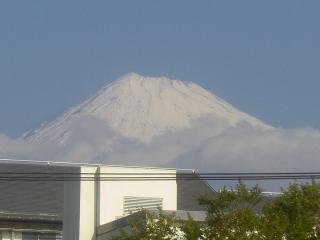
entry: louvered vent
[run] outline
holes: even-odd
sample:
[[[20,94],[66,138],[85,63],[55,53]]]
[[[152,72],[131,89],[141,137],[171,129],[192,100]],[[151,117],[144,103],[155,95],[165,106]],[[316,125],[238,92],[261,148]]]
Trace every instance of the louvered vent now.
[[[138,211],[142,209],[155,210],[159,208],[162,209],[163,205],[163,199],[161,198],[140,197],[129,196],[126,196],[125,195],[123,203],[125,205],[123,206],[124,212],[123,211],[124,216],[128,215],[131,213]]]

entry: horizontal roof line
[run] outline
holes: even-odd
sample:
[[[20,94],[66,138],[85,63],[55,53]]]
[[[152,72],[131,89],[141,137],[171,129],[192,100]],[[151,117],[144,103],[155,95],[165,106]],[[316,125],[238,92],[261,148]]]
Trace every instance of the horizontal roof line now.
[[[184,171],[191,172],[195,172],[195,170],[193,169],[187,169],[171,168],[151,167],[141,166],[137,166],[117,165],[110,165],[102,164],[82,163],[75,163],[65,162],[45,161],[34,160],[16,159],[0,159],[0,164],[1,162],[10,163],[14,163],[19,164],[26,163],[42,165],[65,166],[80,166],[78,167],[84,166],[101,167],[105,167],[124,168],[135,168],[150,169],[169,170],[174,170],[184,172]]]

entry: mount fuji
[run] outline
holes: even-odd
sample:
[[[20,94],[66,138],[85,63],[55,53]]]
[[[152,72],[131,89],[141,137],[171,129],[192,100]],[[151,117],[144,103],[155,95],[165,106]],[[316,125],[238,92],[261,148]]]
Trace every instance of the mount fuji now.
[[[246,124],[257,129],[270,129],[270,126],[255,118],[245,113],[240,111],[231,105],[195,83],[169,79],[164,77],[146,77],[133,73],[129,73],[104,87],[95,95],[85,101],[77,106],[71,108],[55,120],[51,122],[43,124],[40,128],[25,133],[23,137],[26,141],[42,143],[52,142],[63,145],[67,145],[73,134],[84,127],[90,132],[91,128],[97,131],[103,131],[103,129],[97,130],[96,125],[92,119],[104,124],[120,137],[135,140],[145,144],[150,144],[156,137],[184,129],[192,128],[192,122],[198,119],[205,118],[211,119],[207,123],[215,129],[215,135],[224,129],[235,126],[238,124]]]
[[[118,165],[127,165],[161,167],[194,168],[204,171],[246,171],[308,171],[319,168],[320,144],[320,131],[312,128],[291,129],[275,128],[241,111],[195,83],[169,79],[165,77],[145,77],[134,73],[130,73],[105,86],[93,96],[76,106],[69,109],[59,117],[52,121],[43,124],[37,129],[28,132],[15,140],[0,134],[0,157],[3,158],[82,163],[96,163]]]

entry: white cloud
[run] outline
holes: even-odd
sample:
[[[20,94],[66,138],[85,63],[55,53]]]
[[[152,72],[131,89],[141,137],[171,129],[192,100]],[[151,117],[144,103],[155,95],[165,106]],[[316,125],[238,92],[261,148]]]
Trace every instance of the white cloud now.
[[[210,169],[215,169],[219,171],[307,171],[311,171],[320,167],[319,156],[320,158],[320,131],[309,129],[299,129],[291,130],[277,129],[265,131],[260,131],[248,128],[243,128],[239,127],[226,130],[222,134],[208,139],[205,143],[199,150],[199,157],[203,166]]]
[[[80,119],[74,124],[68,140],[62,145],[54,143],[29,143],[21,139],[11,139],[4,135],[0,135],[0,157],[7,158],[79,162],[102,162],[108,164],[120,164],[194,168],[209,172],[228,171],[308,171],[317,171],[320,167],[320,130],[308,128],[300,129],[281,129],[257,130],[245,125],[239,125],[223,130],[223,123],[213,125],[210,118],[200,119],[194,122],[191,128],[170,132],[157,137],[149,145],[137,141],[124,138],[117,134],[102,121],[94,118],[90,117],[84,119]]]

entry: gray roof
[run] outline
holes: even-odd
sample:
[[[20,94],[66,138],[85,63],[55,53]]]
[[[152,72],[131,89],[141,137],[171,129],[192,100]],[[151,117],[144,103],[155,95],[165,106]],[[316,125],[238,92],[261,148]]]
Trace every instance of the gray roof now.
[[[198,174],[194,173],[194,177],[192,179],[186,180],[183,177],[183,175],[178,173],[177,178],[177,209],[179,210],[198,211],[202,211],[206,210],[206,206],[202,205],[199,205],[198,201],[199,197],[205,194],[207,194],[210,196],[214,196],[216,193],[214,189],[204,180],[202,180]]]
[[[13,178],[9,180],[0,179],[0,217],[4,218],[13,217],[24,217],[27,219],[31,217],[35,219],[38,215],[40,219],[45,218],[62,221],[63,215],[63,185],[64,185],[63,181],[33,181],[19,180]],[[16,163],[0,162],[0,177],[7,176],[19,176],[13,173],[27,173],[23,176],[30,176],[29,173],[60,173],[77,171],[78,167],[72,166],[58,166],[45,164],[33,164],[29,162]]]

